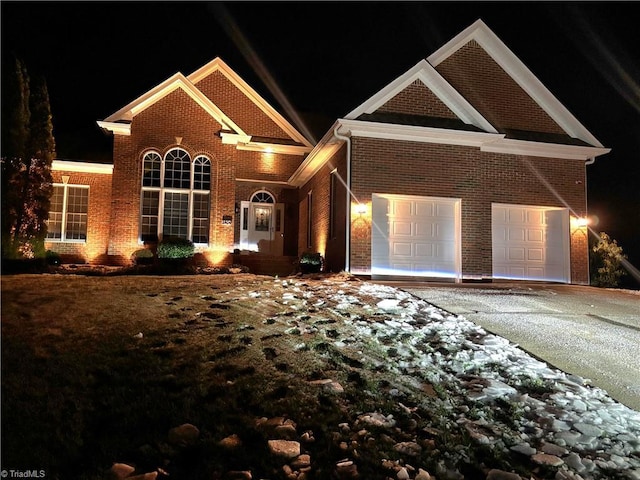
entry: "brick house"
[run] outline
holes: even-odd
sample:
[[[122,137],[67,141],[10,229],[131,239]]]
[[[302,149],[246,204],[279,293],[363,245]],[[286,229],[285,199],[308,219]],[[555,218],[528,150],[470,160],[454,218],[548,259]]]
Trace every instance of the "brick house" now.
[[[458,281],[503,278],[585,284],[589,282],[587,233],[582,221],[586,216],[586,166],[608,150],[560,103],[480,19],[428,57],[424,59],[334,124],[315,147],[218,58],[188,76],[178,73],[98,124],[114,134],[113,167],[54,161],[54,174],[60,207],[53,215],[55,240],[47,247],[94,262],[127,263],[133,251],[170,234],[191,238],[207,263],[222,265],[265,258],[274,269],[278,258],[294,258],[308,250],[322,253],[327,271],[345,270],[361,275],[447,279]]]

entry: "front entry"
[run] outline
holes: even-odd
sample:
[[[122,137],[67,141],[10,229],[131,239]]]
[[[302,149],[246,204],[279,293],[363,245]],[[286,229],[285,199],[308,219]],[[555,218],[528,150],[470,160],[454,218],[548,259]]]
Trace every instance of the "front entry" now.
[[[245,250],[256,251],[262,253],[273,255],[282,255],[283,251],[284,215],[284,204],[260,202],[246,202],[241,203],[241,214],[240,249]]]

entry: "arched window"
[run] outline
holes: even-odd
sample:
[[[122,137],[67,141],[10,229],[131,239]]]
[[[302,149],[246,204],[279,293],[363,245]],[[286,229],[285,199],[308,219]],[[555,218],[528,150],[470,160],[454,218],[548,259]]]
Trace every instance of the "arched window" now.
[[[164,187],[169,188],[190,188],[190,171],[191,163],[189,154],[184,150],[175,148],[171,150],[165,155],[164,168],[165,173],[164,178]]]
[[[211,162],[209,158],[200,154],[191,163],[191,157],[187,151],[181,148],[173,148],[165,154],[164,159],[154,151],[147,152],[143,158],[142,188],[141,197],[141,241],[157,241],[163,237],[172,236],[191,239],[195,244],[209,244],[209,229],[211,174]]]
[[[207,157],[200,155],[195,158],[193,163],[194,169],[194,184],[193,186],[194,190],[210,190],[210,185],[211,163]]]
[[[267,203],[271,204],[275,203],[274,197],[268,192],[263,190],[262,190],[253,194],[250,201],[253,203]]]
[[[149,187],[160,187],[161,175],[161,167],[162,161],[160,155],[156,152],[150,151],[145,154],[143,161],[143,174],[142,185]]]

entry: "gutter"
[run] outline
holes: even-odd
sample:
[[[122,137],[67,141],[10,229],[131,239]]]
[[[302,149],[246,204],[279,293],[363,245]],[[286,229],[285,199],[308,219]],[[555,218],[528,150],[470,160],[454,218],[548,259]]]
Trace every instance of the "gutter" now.
[[[350,172],[351,168],[351,141],[350,137],[338,134],[339,124],[334,129],[333,133],[335,138],[345,141],[347,145],[346,160],[346,165],[347,169],[346,174],[346,220],[345,257],[345,271],[350,272],[350,257],[351,221],[350,217],[351,211],[350,205],[351,197],[351,176]]]

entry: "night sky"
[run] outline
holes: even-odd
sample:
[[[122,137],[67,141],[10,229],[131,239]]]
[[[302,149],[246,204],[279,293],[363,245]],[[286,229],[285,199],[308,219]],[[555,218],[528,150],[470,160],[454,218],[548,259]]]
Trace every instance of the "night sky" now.
[[[111,162],[111,138],[95,124],[180,70],[186,76],[218,56],[302,131],[306,130],[293,119],[300,116],[317,141],[336,119],[342,117],[478,19],[482,19],[578,120],[611,152],[588,167],[589,213],[600,220],[594,230],[607,232],[618,241],[636,267],[640,266],[640,66],[640,14],[635,2],[406,2],[90,2],[1,2],[3,63],[11,52],[23,59],[31,76],[44,75],[49,88],[58,159]]]

